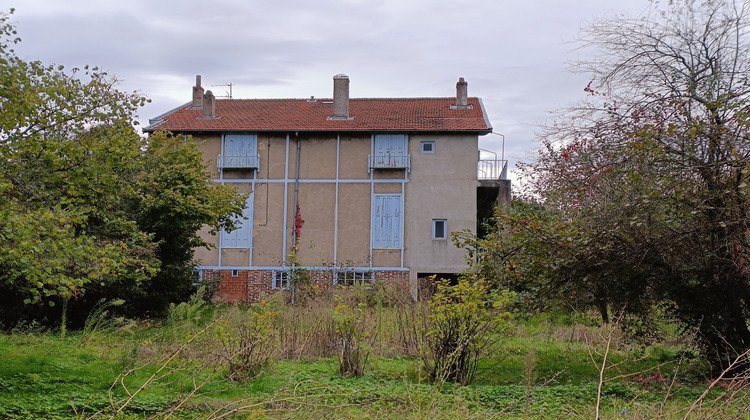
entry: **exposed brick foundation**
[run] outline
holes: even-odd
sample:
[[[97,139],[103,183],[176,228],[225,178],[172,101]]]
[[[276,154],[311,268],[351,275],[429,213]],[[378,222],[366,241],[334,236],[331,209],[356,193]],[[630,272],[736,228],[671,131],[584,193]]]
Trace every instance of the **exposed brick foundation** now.
[[[203,282],[211,288],[213,293],[213,301],[219,303],[233,303],[246,304],[258,302],[268,296],[284,289],[273,289],[273,271],[267,270],[236,270],[237,276],[232,276],[233,270],[202,270]],[[409,271],[374,271],[376,281],[381,282],[400,284],[408,284],[409,276]],[[309,270],[308,274],[311,282],[319,287],[331,287],[333,283],[333,270]]]

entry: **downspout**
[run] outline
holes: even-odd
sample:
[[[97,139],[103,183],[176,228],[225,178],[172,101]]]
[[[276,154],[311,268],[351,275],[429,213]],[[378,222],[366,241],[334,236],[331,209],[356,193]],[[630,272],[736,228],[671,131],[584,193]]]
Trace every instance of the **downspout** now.
[[[299,206],[298,200],[300,173],[299,175],[300,167],[300,163],[301,141],[297,132],[295,136],[297,143],[296,163],[295,178],[294,199],[295,207],[295,216]],[[292,241],[293,246],[296,246],[297,242],[296,230],[293,236]]]
[[[295,132],[295,136],[297,144],[296,161],[294,194],[295,214],[293,226],[292,246],[295,256],[292,262],[293,265],[292,270],[294,271],[298,261],[296,256],[297,252],[297,216],[299,209],[299,203],[298,199],[299,193],[300,168],[301,150],[301,140],[297,131]],[[296,285],[291,286],[291,303],[295,305]]]

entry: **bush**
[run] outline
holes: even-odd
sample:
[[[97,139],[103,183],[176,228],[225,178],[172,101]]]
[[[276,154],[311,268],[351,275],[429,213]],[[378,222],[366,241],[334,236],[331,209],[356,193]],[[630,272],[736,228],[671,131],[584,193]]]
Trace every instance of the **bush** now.
[[[439,385],[446,381],[456,382],[466,386],[474,380],[479,359],[499,333],[509,328],[510,313],[506,309],[512,299],[512,293],[505,290],[490,290],[484,280],[462,276],[456,285],[451,286],[448,280],[437,281],[437,290],[429,303],[430,313],[426,316],[429,324],[426,340],[426,347],[422,353],[423,362],[432,380]]]
[[[222,353],[228,362],[230,379],[239,382],[246,382],[256,377],[270,362],[274,356],[273,351],[276,343],[273,325],[278,312],[272,311],[270,304],[265,300],[246,309],[235,306],[231,307],[217,323],[215,328],[215,332],[222,346]]]
[[[367,305],[363,303],[359,303],[354,307],[347,305],[340,296],[336,296],[338,303],[334,310],[334,318],[337,323],[336,333],[339,340],[339,375],[345,377],[355,377],[362,376],[370,353],[369,348],[365,340],[369,335],[364,329],[363,319]]]

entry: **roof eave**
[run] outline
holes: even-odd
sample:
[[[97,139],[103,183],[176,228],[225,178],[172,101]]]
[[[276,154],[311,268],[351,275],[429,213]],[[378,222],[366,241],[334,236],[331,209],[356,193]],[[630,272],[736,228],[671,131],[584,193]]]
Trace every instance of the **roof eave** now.
[[[249,128],[245,129],[177,129],[164,129],[174,133],[227,133],[231,132],[256,133],[292,133],[296,132],[303,133],[401,133],[430,133],[451,134],[455,133],[466,134],[486,135],[492,132],[491,126],[489,129],[469,129],[461,130],[455,129],[445,130],[427,129],[423,130],[415,129],[295,129],[291,128],[287,129],[277,129],[273,130],[265,129],[253,129]],[[152,132],[161,129],[157,126],[163,122],[144,128],[144,132]]]
[[[158,126],[162,124],[166,121],[165,117],[177,111],[186,107],[193,102],[188,102],[164,113],[154,118],[149,119],[149,125],[142,129],[143,132],[152,132],[156,130]]]
[[[485,124],[488,130],[480,135],[484,135],[492,133],[493,129],[490,122],[485,108],[483,102],[481,98],[477,98]]]

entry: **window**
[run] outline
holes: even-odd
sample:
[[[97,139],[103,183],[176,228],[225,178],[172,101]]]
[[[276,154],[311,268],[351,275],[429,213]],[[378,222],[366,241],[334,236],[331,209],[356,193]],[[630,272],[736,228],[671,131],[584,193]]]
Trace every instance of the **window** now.
[[[374,194],[372,198],[371,223],[371,243],[373,249],[400,249],[402,246],[402,220],[403,209],[402,196],[399,194]]]
[[[239,275],[239,270],[232,270],[231,272],[231,276],[234,277],[238,277]]]
[[[435,142],[433,141],[424,141],[420,142],[420,152],[424,154],[434,154],[435,152]]]
[[[447,220],[443,219],[432,219],[432,239],[437,240],[442,240],[447,239]]]
[[[273,283],[272,287],[275,289],[289,289],[289,284],[290,270],[274,270],[273,273]]]
[[[223,228],[220,234],[220,248],[241,248],[246,249],[251,248],[252,233],[253,227],[253,194],[250,194],[247,199],[246,203],[247,207],[245,208],[241,217],[235,217],[235,224],[236,228],[230,232],[226,232]]]
[[[367,270],[368,271],[358,270],[347,270],[343,271],[336,271],[334,274],[334,284],[339,285],[350,285],[369,284],[374,283],[374,272]]]
[[[217,165],[219,168],[250,169],[257,169],[259,165],[259,157],[257,153],[257,136],[253,134],[226,134],[224,137],[222,154],[217,158]]]
[[[409,169],[410,165],[410,158],[408,152],[408,137],[404,134],[377,134],[374,138],[374,155],[370,155],[369,168],[402,169],[404,168]]]

